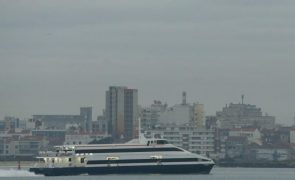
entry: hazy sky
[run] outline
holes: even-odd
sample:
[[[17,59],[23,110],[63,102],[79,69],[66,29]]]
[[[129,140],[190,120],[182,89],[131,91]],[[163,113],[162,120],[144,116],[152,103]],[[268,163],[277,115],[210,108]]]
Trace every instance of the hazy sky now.
[[[79,106],[94,106],[94,116],[99,114],[105,106],[105,92],[110,85],[121,85],[139,89],[139,105],[148,106],[155,98],[172,105],[181,102],[181,91],[187,91],[189,102],[200,102],[205,104],[206,115],[212,115],[230,102],[239,103],[241,94],[245,94],[245,102],[257,105],[270,115],[276,116],[277,121],[290,124],[295,114],[295,19],[295,0],[152,0],[83,0],[79,1],[69,0],[50,0],[46,1],[34,0],[0,0],[0,119],[7,115],[30,118],[32,114],[79,114]]]

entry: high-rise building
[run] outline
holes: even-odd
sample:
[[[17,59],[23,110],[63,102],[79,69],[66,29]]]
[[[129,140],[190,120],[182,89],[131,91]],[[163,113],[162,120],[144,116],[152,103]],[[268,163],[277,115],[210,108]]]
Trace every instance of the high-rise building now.
[[[111,86],[107,92],[106,90],[106,119],[108,123],[108,133],[111,134],[114,140],[128,140],[132,139],[134,135],[133,133],[135,121],[137,120],[138,114],[138,89],[128,89],[127,87],[115,86]]]
[[[193,119],[193,125],[196,127],[204,127],[204,105],[199,103],[197,103],[193,105],[193,112],[194,110]]]
[[[80,116],[83,118],[84,122],[84,127],[85,131],[90,133],[92,130],[92,107],[81,107],[80,110]]]

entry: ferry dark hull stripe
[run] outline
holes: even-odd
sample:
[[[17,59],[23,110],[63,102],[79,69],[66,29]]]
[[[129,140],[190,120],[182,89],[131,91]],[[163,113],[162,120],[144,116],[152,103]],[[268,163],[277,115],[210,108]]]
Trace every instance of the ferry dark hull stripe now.
[[[116,164],[133,163],[149,163],[166,162],[196,162],[205,161],[197,158],[170,158],[168,159],[134,159],[116,160],[90,160],[86,163],[90,165],[97,164]]]
[[[42,174],[46,176],[55,176],[78,175],[85,174],[92,175],[115,174],[209,174],[214,164],[207,164],[209,165],[201,164],[185,164],[180,165],[153,165],[131,166],[127,166],[93,167],[69,167],[57,168],[59,167],[53,168],[30,168],[30,171],[38,174]]]
[[[174,147],[170,147],[156,148],[150,147],[152,148],[129,148],[123,149],[119,148],[109,149],[89,149],[79,150],[79,149],[74,152],[76,153],[121,153],[138,152],[155,152],[176,151],[182,151],[181,149]]]

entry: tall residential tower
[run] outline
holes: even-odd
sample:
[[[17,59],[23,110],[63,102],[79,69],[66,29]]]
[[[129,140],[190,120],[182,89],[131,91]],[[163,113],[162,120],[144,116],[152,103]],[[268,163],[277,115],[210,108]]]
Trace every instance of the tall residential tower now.
[[[137,119],[138,115],[138,89],[128,89],[127,87],[115,86],[111,86],[107,92],[106,90],[106,119],[108,123],[108,133],[111,134],[114,140],[129,140],[133,138],[134,134],[134,124]]]

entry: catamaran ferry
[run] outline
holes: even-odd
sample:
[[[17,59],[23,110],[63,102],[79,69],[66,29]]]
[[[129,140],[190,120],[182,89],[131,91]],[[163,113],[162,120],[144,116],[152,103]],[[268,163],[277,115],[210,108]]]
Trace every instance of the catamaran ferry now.
[[[56,151],[51,153],[47,152],[40,154],[38,158],[40,162],[33,167],[29,169],[29,171],[47,176],[76,175],[80,175],[85,174],[89,175],[112,174],[175,174],[209,174],[215,163],[211,159],[192,153],[168,143],[165,139],[137,139],[125,144],[108,144],[86,145],[71,145],[55,146]]]

